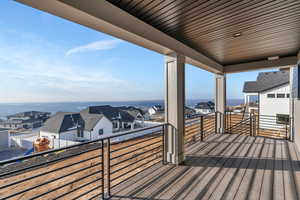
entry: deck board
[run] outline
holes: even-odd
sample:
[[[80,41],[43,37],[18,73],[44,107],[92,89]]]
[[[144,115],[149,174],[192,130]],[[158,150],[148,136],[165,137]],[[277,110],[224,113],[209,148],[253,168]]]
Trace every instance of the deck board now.
[[[235,141],[240,138],[237,135],[236,137],[232,137],[228,138],[225,142],[218,145],[216,149],[218,150],[209,154],[208,153],[207,159],[208,158],[206,163],[202,163],[203,167],[202,168],[204,169],[201,174],[198,175],[193,177],[193,181],[188,184],[188,188],[184,191],[182,191],[180,197],[179,195],[178,199],[190,199],[196,197],[197,199],[201,199],[201,195],[207,190],[206,184],[209,184],[209,180],[214,176],[215,170],[222,164],[220,163],[225,161],[224,160],[223,156],[228,154],[230,155],[236,148],[237,144],[232,142]],[[197,166],[197,160],[196,162],[189,164],[192,166]],[[196,188],[200,187],[204,189],[200,191]],[[194,156],[192,160],[195,160]]]
[[[214,191],[209,198],[210,199],[212,200],[217,199],[221,199],[223,196],[225,199],[226,194],[225,194],[227,189],[230,184],[234,179],[236,177],[235,175],[237,172],[237,170],[241,164],[243,159],[239,159],[235,161],[231,159],[228,159],[228,167],[226,168],[222,168],[225,173],[224,172],[224,177],[222,177],[220,181],[219,181],[214,189]],[[238,157],[238,158],[242,158],[248,155],[251,147],[251,143],[253,142],[253,138],[251,137],[247,137],[247,141],[244,143],[240,144],[243,150],[242,151]]]
[[[240,165],[236,170],[236,171],[233,178],[227,187],[224,194],[223,193],[222,199],[234,199],[238,191],[239,186],[240,188],[240,183],[242,182],[243,178],[248,166],[250,161],[252,157],[255,152],[257,145],[257,139],[255,138],[256,139],[252,142],[251,147],[249,153],[247,157],[243,157],[243,159]]]
[[[248,159],[247,166],[245,166],[242,170],[241,176],[241,180],[238,187],[237,186],[237,191],[235,194],[234,199],[238,200],[241,199],[246,199],[249,193],[246,191],[250,191],[252,189],[251,186],[252,186],[251,181],[254,178],[256,171],[257,158],[259,158],[263,148],[263,144],[262,143],[263,139],[262,138],[258,138],[255,143],[254,145],[255,147],[253,155]]]
[[[249,194],[245,193],[248,195],[249,199],[254,199],[252,200],[260,199],[260,193],[262,185],[264,175],[264,171],[266,163],[266,159],[265,159],[268,155],[268,153],[270,145],[267,138],[263,138],[263,142],[261,145],[261,150],[259,153],[258,158],[254,164],[254,169],[252,172],[251,177],[248,177],[250,182],[249,185],[250,183],[248,190],[249,190]],[[246,171],[249,173],[249,170]]]
[[[284,191],[283,172],[283,163],[281,162],[282,160],[282,142],[278,140],[276,140],[275,143],[275,150],[274,169],[274,186],[273,188],[274,200],[283,200],[284,198]],[[276,196],[275,194],[276,192]]]
[[[300,197],[300,170],[299,159],[297,157],[297,153],[294,145],[292,144],[294,143],[287,143],[287,147],[286,150],[289,156],[289,160],[291,164],[292,172],[290,172],[290,174],[292,177],[294,184],[295,194],[297,198],[295,199],[299,199]]]
[[[285,197],[286,200],[289,199],[297,199],[296,187],[293,176],[294,174],[294,170],[293,170],[288,149],[288,145],[287,143],[283,143],[282,149],[283,169],[283,173]]]
[[[224,134],[225,135],[210,136],[203,142],[199,141],[190,145],[187,149],[186,158],[186,162],[181,166],[157,164],[131,178],[112,189],[112,200],[121,199],[152,199],[156,200],[177,199],[209,199],[213,200],[224,199],[236,199],[240,200],[247,199],[298,199],[300,188],[300,175],[299,154],[293,143],[286,140],[282,140],[260,137],[253,137],[244,135]]]
[[[266,199],[273,199],[273,191],[274,177],[273,162],[273,158],[275,155],[275,149],[274,140],[272,139],[268,139],[269,147],[268,153],[266,157],[266,161],[263,178],[260,193],[260,198],[261,200]]]

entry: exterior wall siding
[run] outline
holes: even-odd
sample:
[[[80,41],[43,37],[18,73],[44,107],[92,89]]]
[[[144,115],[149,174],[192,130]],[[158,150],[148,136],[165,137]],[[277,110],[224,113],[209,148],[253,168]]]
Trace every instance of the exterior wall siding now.
[[[9,135],[8,131],[0,131],[0,151],[7,149],[10,147],[9,136]]]
[[[285,114],[289,115],[290,111],[289,100],[290,102],[289,98],[276,98],[278,97],[273,98],[269,98],[268,99],[267,94],[275,94],[275,96],[279,93],[290,94],[290,87],[288,83],[287,85],[286,85],[276,88],[261,93],[259,99],[260,97],[260,115],[265,115],[276,116],[276,114]]]
[[[91,139],[92,140],[97,139],[113,132],[113,126],[112,122],[105,117],[103,117],[97,124],[91,132],[87,131],[84,131],[84,137],[89,140]],[[99,130],[102,129],[103,129],[103,135],[99,135]]]

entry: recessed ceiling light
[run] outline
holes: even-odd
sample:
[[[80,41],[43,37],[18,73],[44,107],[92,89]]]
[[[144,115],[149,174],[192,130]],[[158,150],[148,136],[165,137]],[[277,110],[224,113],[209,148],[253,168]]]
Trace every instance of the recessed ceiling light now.
[[[233,37],[239,37],[243,34],[239,32],[240,33],[237,33],[233,34]]]

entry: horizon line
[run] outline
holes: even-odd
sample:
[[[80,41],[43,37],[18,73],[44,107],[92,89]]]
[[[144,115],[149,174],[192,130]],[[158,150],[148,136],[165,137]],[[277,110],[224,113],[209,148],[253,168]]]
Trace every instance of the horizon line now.
[[[112,102],[116,103],[121,102],[138,102],[155,101],[164,101],[164,99],[150,99],[148,100],[119,100],[95,101],[62,101],[42,102],[0,102],[0,104],[35,104],[58,103],[93,103],[97,102],[99,103],[104,102],[102,103]],[[212,100],[215,98],[188,98],[190,99],[186,99],[186,101],[189,100]],[[226,100],[243,100],[243,98],[230,98]]]

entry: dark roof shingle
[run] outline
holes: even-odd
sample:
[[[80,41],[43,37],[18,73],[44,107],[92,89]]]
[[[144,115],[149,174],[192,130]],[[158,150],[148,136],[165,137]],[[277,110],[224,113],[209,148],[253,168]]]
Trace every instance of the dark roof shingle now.
[[[258,76],[256,81],[248,81],[244,83],[244,85],[243,92],[247,93],[256,92],[261,92],[280,86],[284,85],[289,83],[289,72],[287,71],[276,71],[272,72],[260,72]]]
[[[113,107],[108,105],[103,105],[105,106],[91,106],[83,110],[82,112],[87,112],[90,114],[102,114],[111,121],[116,120],[120,120],[124,122],[132,122],[136,119],[128,113],[129,112],[124,111],[117,107]]]
[[[41,131],[56,133],[59,133],[71,130],[77,129],[77,127],[84,127],[84,122],[82,118],[79,113],[63,112],[58,112],[55,114],[46,121],[44,125],[41,129]]]

